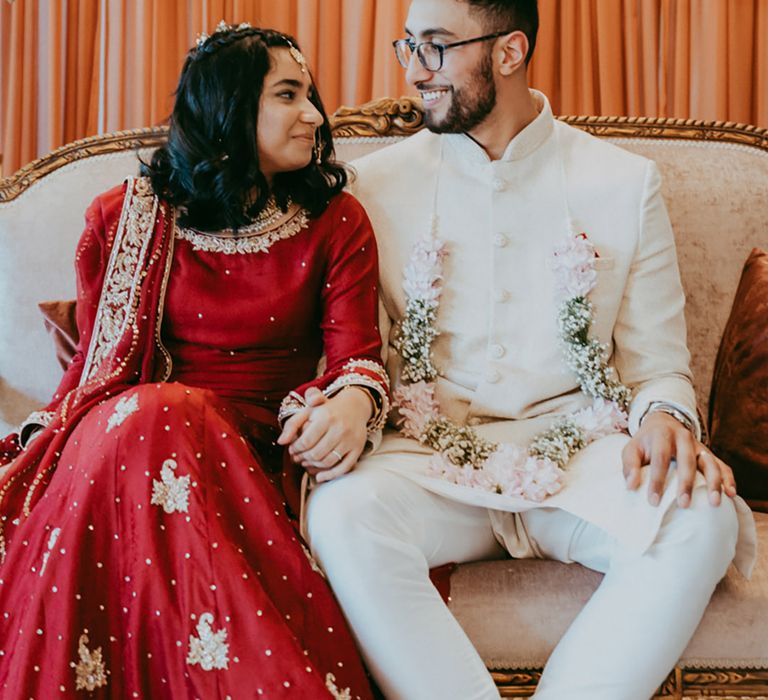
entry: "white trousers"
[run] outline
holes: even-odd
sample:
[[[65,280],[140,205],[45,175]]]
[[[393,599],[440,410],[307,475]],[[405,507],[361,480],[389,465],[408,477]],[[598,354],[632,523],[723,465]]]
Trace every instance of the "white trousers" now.
[[[506,556],[492,530],[488,510],[444,499],[396,473],[367,467],[315,489],[308,502],[307,521],[312,551],[321,563],[347,617],[369,669],[389,700],[487,700],[500,697],[485,665],[428,578],[428,569],[450,562],[458,563]],[[647,700],[676,663],[700,621],[715,586],[723,576],[734,555],[738,529],[734,505],[726,497],[717,509],[698,497],[690,509],[671,508],[653,545],[642,555],[627,555],[606,532],[564,511],[544,508],[523,515],[526,531],[544,557],[567,562],[575,561],[606,574],[602,583],[561,640],[548,661],[535,696],[536,700]]]

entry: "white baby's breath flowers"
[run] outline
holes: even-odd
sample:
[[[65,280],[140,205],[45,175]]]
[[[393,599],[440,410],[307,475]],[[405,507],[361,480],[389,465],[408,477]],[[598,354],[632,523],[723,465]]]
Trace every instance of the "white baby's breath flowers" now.
[[[577,377],[582,391],[593,399],[592,405],[556,420],[550,428],[536,435],[526,449],[507,443],[500,444],[486,440],[470,427],[459,425],[440,414],[435,392],[437,373],[432,357],[432,345],[438,334],[436,324],[443,279],[442,263],[446,255],[445,244],[432,235],[417,241],[405,270],[403,285],[407,300],[405,314],[399,325],[394,346],[402,358],[401,385],[393,393],[399,411],[401,431],[435,450],[429,473],[458,485],[540,502],[562,489],[564,468],[576,453],[594,440],[626,429],[630,390],[617,379],[615,370],[608,363],[608,347],[588,335],[595,315],[593,305],[587,298],[597,281],[595,269],[596,251],[585,234],[567,236],[565,241],[555,249],[551,263],[558,295],[562,300],[558,306],[557,322],[566,364]]]

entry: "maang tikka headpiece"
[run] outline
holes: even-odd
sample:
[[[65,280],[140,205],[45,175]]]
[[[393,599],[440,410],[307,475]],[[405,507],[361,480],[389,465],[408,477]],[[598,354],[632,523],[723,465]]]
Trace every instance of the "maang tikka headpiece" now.
[[[199,49],[210,37],[220,33],[230,31],[237,31],[245,29],[250,29],[251,27],[250,23],[244,22],[237,25],[231,25],[227,23],[222,19],[210,35],[202,31],[196,38],[196,45]]]
[[[295,47],[291,41],[286,39],[291,57],[299,64],[302,73],[307,73],[307,62],[303,54]]]

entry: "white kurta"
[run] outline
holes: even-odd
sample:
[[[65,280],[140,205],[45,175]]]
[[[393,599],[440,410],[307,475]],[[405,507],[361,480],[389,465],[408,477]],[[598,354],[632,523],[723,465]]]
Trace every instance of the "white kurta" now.
[[[401,278],[414,242],[429,232],[432,211],[438,214],[438,235],[449,247],[433,358],[438,369],[437,396],[443,413],[456,421],[473,425],[482,436],[522,445],[556,418],[589,403],[565,365],[557,333],[554,276],[548,265],[553,249],[570,232],[585,232],[597,251],[598,282],[590,296],[596,313],[592,333],[609,346],[610,362],[633,392],[629,430],[633,433],[651,401],[671,402],[695,419],[696,412],[685,337],[684,302],[671,227],[660,191],[660,178],[654,163],[554,120],[547,98],[534,91],[540,115],[512,140],[501,159],[493,162],[479,145],[463,134],[438,135],[425,131],[353,163],[358,175],[352,187],[372,220],[379,245],[382,299],[387,318],[381,327],[387,341],[406,308]],[[674,470],[659,508],[647,505],[645,488],[630,493],[624,485],[620,452],[628,437],[616,435],[597,441],[578,454],[569,465],[564,489],[540,505],[561,508],[601,527],[629,546],[643,551],[653,541],[666,508],[675,500]],[[386,432],[379,448],[361,461],[359,469],[382,468],[399,471],[431,490],[457,500],[500,511],[522,512],[538,504],[455,485],[426,475],[431,451],[394,431]],[[736,499],[742,531],[736,561],[747,572],[754,561],[755,535],[751,514],[741,499]],[[492,516],[513,556],[530,556],[532,551],[518,523]],[[386,360],[396,387],[400,358],[391,350]]]

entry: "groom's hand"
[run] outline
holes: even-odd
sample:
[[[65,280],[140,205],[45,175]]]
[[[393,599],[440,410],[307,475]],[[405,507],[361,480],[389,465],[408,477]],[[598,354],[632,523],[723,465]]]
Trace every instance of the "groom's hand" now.
[[[671,460],[675,460],[678,473],[677,503],[681,508],[690,506],[692,490],[697,471],[701,471],[706,479],[710,503],[714,506],[720,505],[722,489],[730,497],[736,496],[736,483],[731,468],[713,454],[684,426],[669,414],[659,411],[647,415],[640,428],[625,447],[622,453],[623,471],[628,489],[638,489],[641,482],[641,469],[650,464],[651,474],[648,490],[648,502],[655,507],[661,500]]]

